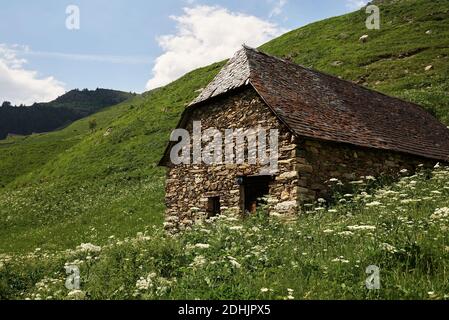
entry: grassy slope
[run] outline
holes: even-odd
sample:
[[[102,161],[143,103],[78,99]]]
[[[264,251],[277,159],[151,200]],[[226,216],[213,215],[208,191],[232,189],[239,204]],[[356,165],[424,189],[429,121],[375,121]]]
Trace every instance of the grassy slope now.
[[[87,129],[87,118],[61,131],[0,144],[0,184],[8,185],[0,191],[0,222],[2,226],[0,237],[0,252],[23,252],[39,247],[51,249],[65,249],[83,242],[104,243],[111,233],[119,237],[129,236],[142,229],[145,224],[158,223],[162,220],[163,197],[163,170],[155,166],[163,150],[170,130],[174,127],[185,104],[194,98],[198,89],[205,86],[219,70],[222,63],[194,71],[168,86],[148,93],[115,107],[109,108],[93,116],[99,123],[99,130],[92,135]],[[291,55],[296,62],[359,82],[378,90],[423,104],[449,125],[449,78],[448,74],[449,32],[447,25],[449,10],[446,1],[429,1],[415,0],[382,7],[382,30],[369,32],[364,28],[365,13],[358,12],[316,23],[291,32],[263,46],[264,51],[280,56]],[[361,44],[357,39],[365,32],[371,36],[367,44]],[[433,63],[434,69],[425,73],[424,68]],[[344,62],[338,68],[331,63],[338,60]],[[111,135],[103,136],[107,128],[112,128]],[[432,35],[424,34],[431,28]]]
[[[0,299],[74,299],[64,287],[66,276],[63,265],[79,265],[82,291],[76,295],[91,299],[449,299],[448,263],[449,259],[449,168],[442,168],[431,173],[423,171],[414,176],[402,178],[399,182],[371,193],[369,185],[360,185],[354,196],[343,196],[339,204],[326,208],[318,206],[292,224],[278,223],[275,218],[269,222],[264,214],[243,221],[234,217],[222,217],[213,223],[199,227],[176,238],[170,237],[156,227],[143,228],[141,233],[122,239],[111,238],[101,247],[87,246],[62,252],[40,251],[24,255],[0,256]],[[365,286],[367,266],[380,267],[380,290],[367,290]]]
[[[169,133],[175,125],[179,115],[185,104],[194,98],[198,89],[205,86],[218,71],[222,64],[216,64],[187,75],[164,88],[153,91],[84,119],[61,131],[45,135],[37,135],[2,145],[0,168],[5,174],[2,178],[7,187],[0,192],[0,219],[2,226],[0,237],[0,251],[11,252],[23,252],[39,247],[52,250],[69,248],[84,242],[104,243],[112,233],[120,238],[135,233],[149,224],[162,223],[164,170],[156,166]],[[99,131],[90,134],[87,121],[96,117]],[[104,136],[110,127],[110,135]],[[27,167],[28,162],[32,164],[33,168]],[[17,166],[18,161],[25,166]]]

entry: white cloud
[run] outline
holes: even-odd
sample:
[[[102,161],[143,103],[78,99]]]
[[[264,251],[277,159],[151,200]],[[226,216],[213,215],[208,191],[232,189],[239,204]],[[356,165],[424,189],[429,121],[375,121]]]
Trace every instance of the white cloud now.
[[[284,8],[288,1],[286,0],[269,0],[270,3],[274,3],[274,5],[270,13],[270,17],[277,16],[281,14],[282,14]]]
[[[142,64],[147,64],[151,63],[151,59],[146,56],[129,56],[107,55],[84,54],[55,52],[35,51],[27,50],[20,53],[27,56],[36,56],[54,59],[61,59],[73,61],[94,62],[102,63],[119,64],[131,65]]]
[[[44,102],[52,100],[65,92],[64,84],[52,77],[41,78],[36,71],[25,69],[26,60],[18,57],[17,51],[26,51],[29,49],[23,46],[0,44],[0,101],[9,101],[13,104],[24,104],[29,105],[35,102]]]
[[[165,85],[194,69],[232,56],[244,43],[250,46],[256,47],[286,31],[274,24],[254,16],[233,12],[218,6],[198,6],[191,8],[184,8],[183,15],[169,17],[177,23],[177,34],[165,35],[158,38],[158,43],[165,52],[157,58],[153,70],[153,78],[148,81],[146,89],[151,89]]]
[[[359,9],[367,5],[370,0],[346,0],[346,5],[349,9],[356,10],[354,9]]]

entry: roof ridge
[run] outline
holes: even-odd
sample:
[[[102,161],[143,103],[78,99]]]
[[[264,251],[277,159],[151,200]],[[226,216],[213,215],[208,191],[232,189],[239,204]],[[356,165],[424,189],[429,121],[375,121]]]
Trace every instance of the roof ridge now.
[[[250,78],[251,70],[249,61],[249,57],[246,50],[250,48],[243,44],[243,49],[239,50],[226,64],[209,84],[203,90],[196,99],[189,104],[189,107],[200,103],[209,99],[223,94],[231,90],[247,85]]]

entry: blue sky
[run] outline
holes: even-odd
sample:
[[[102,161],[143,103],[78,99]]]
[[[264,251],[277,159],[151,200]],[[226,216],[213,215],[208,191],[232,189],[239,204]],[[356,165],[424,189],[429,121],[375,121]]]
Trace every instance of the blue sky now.
[[[51,100],[65,91],[74,88],[95,88],[100,87],[139,92],[165,84],[192,69],[230,56],[242,42],[255,46],[288,31],[318,20],[352,11],[364,4],[365,0],[231,0],[227,1],[175,0],[158,1],[136,0],[73,0],[69,1],[53,0],[30,1],[26,0],[0,0],[0,101],[7,100],[17,103]],[[80,30],[69,30],[66,26],[66,7],[75,4],[80,10]]]

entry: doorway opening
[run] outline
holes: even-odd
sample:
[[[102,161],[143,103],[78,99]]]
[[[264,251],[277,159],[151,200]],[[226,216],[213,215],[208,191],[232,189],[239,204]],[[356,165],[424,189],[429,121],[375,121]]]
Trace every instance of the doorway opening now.
[[[240,180],[242,181],[241,188],[241,205],[244,213],[254,214],[261,205],[265,205],[266,203],[265,197],[269,195],[269,187],[272,180],[272,176],[256,176],[252,177],[245,177]]]
[[[218,197],[212,197],[208,198],[207,217],[207,218],[211,218],[217,216],[221,214],[221,210],[220,197],[216,196]]]

